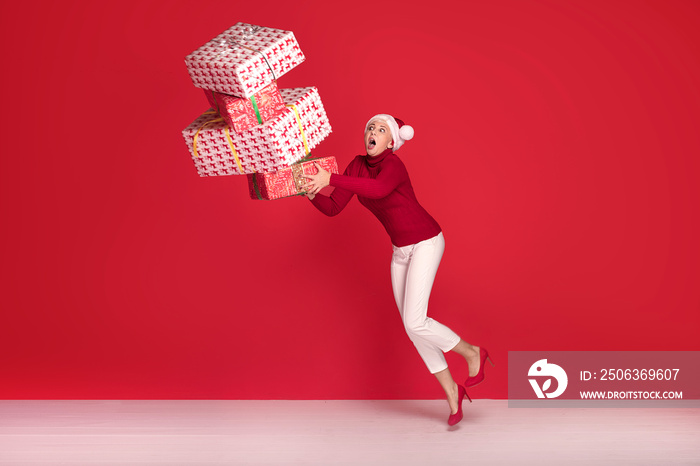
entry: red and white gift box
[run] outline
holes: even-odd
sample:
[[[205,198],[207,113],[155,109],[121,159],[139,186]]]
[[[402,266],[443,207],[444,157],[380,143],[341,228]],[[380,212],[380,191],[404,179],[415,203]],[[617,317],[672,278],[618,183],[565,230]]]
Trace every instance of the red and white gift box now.
[[[219,114],[229,126],[233,128],[236,132],[240,133],[274,117],[285,109],[285,103],[274,82],[273,83],[259,91],[249,98],[241,98],[205,89],[204,92],[210,104]]]
[[[292,32],[247,24],[239,22],[186,57],[185,62],[195,87],[247,98],[268,85],[304,61],[305,58]]]
[[[303,186],[308,180],[302,176],[315,174],[319,171],[315,168],[314,162],[318,163],[322,168],[332,173],[338,174],[338,167],[335,157],[327,157],[311,159],[307,159],[276,171],[264,173],[248,174],[249,195],[252,199],[271,200],[292,196],[306,192]]]
[[[316,87],[303,88],[281,89],[280,93],[285,101],[286,107],[281,113],[271,120],[240,133],[230,131],[228,125],[214,110],[210,110],[199,116],[182,132],[198,173],[202,176],[231,175],[273,171],[290,165],[304,157],[326,137],[331,133],[331,127]]]

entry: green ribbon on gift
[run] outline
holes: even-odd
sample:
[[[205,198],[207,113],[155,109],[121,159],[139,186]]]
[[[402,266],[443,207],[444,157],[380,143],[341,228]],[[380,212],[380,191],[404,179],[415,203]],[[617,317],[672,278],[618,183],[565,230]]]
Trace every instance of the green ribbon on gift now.
[[[249,99],[252,103],[255,114],[259,124],[263,124],[263,120],[260,113],[254,94]],[[216,108],[215,109],[218,114],[221,115],[221,112],[218,99],[217,100],[216,95],[221,93],[214,91],[209,91],[212,93],[212,97],[216,104]]]
[[[308,153],[308,154],[296,162],[295,163],[297,164],[307,162],[313,160],[312,154],[310,153]]]
[[[250,97],[258,122],[261,124],[263,123],[257,104],[256,100],[254,95]]]
[[[257,173],[253,173],[253,177],[252,175],[253,181],[253,185],[255,193],[258,198],[258,200],[267,200],[262,197],[260,191],[257,181]]]

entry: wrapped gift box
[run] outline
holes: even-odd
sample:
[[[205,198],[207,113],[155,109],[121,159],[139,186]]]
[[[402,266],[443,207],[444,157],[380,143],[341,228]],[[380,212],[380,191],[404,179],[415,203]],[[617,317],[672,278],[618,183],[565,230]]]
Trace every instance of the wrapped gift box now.
[[[285,109],[285,103],[274,82],[273,83],[259,91],[249,98],[241,98],[204,89],[204,92],[211,106],[215,109],[228,125],[238,133],[240,133],[274,117]]]
[[[323,168],[329,172],[337,174],[338,168],[335,157],[323,157],[325,158],[305,159],[292,165],[273,172],[264,173],[248,174],[248,178],[249,192],[252,199],[272,200],[304,193],[306,192],[302,187],[308,180],[301,175],[307,175],[316,174],[317,170],[314,164],[315,161]]]
[[[316,87],[280,89],[286,108],[274,118],[241,133],[232,132],[223,119],[212,109],[199,116],[182,133],[199,175],[206,176],[244,174],[273,171],[290,165],[304,157],[326,137],[331,133],[331,127]]]
[[[292,32],[247,24],[239,22],[186,57],[185,62],[193,83],[197,87],[240,97],[249,97],[274,81],[304,61],[305,58]]]

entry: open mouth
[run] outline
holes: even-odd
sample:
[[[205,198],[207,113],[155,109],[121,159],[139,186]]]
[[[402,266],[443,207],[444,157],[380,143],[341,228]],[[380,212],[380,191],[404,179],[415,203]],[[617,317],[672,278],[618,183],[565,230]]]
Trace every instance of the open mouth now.
[[[376,145],[376,140],[375,142],[374,138],[370,137],[368,143],[368,149],[371,149],[375,147]]]

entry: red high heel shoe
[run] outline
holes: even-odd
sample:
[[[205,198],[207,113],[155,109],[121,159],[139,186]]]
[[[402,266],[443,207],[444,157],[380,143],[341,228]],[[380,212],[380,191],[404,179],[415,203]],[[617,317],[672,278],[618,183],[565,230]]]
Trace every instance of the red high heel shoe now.
[[[492,366],[495,366],[490,357],[487,350],[483,348],[480,348],[480,367],[478,373],[472,377],[468,376],[465,382],[464,387],[472,387],[480,383],[484,380],[484,370],[485,362],[488,358],[488,360]]]
[[[457,413],[450,415],[448,419],[448,425],[453,426],[460,422],[463,418],[462,406],[462,402],[465,396],[472,402],[464,387],[458,384],[458,409]]]

